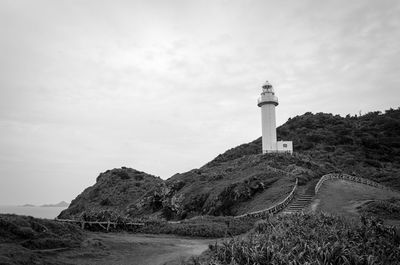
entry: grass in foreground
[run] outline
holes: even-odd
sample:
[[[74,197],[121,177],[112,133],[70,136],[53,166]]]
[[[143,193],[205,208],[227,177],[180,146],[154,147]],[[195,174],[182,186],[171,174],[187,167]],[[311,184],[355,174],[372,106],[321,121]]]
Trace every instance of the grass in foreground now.
[[[272,217],[257,224],[255,231],[245,239],[234,238],[217,245],[210,245],[208,252],[199,258],[194,258],[185,264],[200,265],[273,264],[324,264],[335,265],[350,264],[354,265],[391,264],[399,264],[400,258],[400,232],[394,228],[385,226],[379,220],[362,217],[358,223],[351,223],[344,218],[322,214],[316,215],[293,215]]]

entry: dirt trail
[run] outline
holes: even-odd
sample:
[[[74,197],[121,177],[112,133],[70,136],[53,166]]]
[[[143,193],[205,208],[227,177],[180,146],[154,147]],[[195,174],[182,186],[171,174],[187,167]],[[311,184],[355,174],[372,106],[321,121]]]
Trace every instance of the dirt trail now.
[[[215,243],[216,239],[196,239],[185,237],[181,237],[170,235],[155,235],[141,234],[119,233],[88,233],[88,238],[84,243],[81,249],[60,252],[55,256],[56,260],[71,264],[84,265],[96,264],[97,265],[154,265],[169,264],[167,265],[179,264],[184,260],[194,255],[199,255],[208,248],[208,245]]]

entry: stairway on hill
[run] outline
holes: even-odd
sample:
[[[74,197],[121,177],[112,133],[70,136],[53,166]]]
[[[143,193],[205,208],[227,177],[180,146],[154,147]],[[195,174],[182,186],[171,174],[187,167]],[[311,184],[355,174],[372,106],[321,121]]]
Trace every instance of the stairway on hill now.
[[[302,212],[311,202],[314,197],[315,193],[315,185],[317,184],[318,180],[319,179],[312,181],[304,191],[299,194],[295,196],[294,200],[282,211],[282,214],[286,214],[297,213]]]

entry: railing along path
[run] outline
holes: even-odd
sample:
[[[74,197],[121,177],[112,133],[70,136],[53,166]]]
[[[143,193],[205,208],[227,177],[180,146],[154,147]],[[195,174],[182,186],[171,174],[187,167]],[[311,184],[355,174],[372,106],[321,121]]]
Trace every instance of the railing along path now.
[[[367,185],[381,189],[392,191],[392,189],[388,187],[373,181],[364,178],[353,176],[347,174],[335,173],[331,173],[323,176],[322,176],[318,182],[315,187],[315,194],[317,194],[323,183],[328,180],[337,179],[341,179],[363,184]]]
[[[101,221],[92,221],[78,220],[64,219],[60,219],[56,218],[55,220],[59,222],[64,222],[71,223],[80,224],[82,229],[84,229],[86,224],[89,225],[98,225],[104,229],[108,231],[112,225],[114,229],[119,225],[127,226],[132,227],[144,226],[145,224],[146,223],[134,222],[121,222]]]

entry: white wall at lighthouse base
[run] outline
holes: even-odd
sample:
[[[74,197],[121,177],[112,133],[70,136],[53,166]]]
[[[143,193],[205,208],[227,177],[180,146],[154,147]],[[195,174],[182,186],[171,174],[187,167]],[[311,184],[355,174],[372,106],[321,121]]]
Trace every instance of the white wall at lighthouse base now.
[[[277,148],[278,152],[287,152],[291,154],[293,153],[293,145],[292,141],[278,141],[277,144]]]
[[[277,141],[273,146],[272,148],[267,150],[263,150],[263,153],[288,153],[292,154],[293,152],[293,142],[291,141]]]

